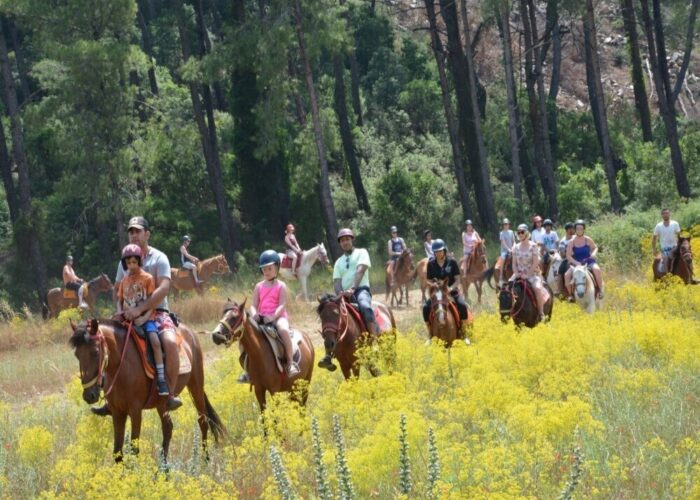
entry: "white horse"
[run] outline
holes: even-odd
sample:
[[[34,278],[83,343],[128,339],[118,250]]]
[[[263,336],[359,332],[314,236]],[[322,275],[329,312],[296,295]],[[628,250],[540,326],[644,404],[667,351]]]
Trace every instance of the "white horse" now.
[[[305,301],[308,301],[307,279],[311,272],[313,266],[317,260],[326,266],[329,262],[327,252],[323,243],[318,243],[317,245],[308,250],[303,251],[299,268],[296,277],[290,268],[280,267],[280,275],[286,280],[298,278],[301,284],[301,291],[296,295],[297,300],[303,293]],[[285,254],[280,253],[280,260],[288,258]]]
[[[561,292],[561,277],[557,274],[563,260],[559,252],[554,251],[550,253],[550,265],[547,274],[546,278],[546,282],[549,286],[555,296],[559,296]]]
[[[595,286],[592,274],[589,270],[586,265],[573,266],[573,274],[572,278],[574,285],[574,294],[575,300],[586,312],[591,313],[600,308],[600,303],[596,297]]]

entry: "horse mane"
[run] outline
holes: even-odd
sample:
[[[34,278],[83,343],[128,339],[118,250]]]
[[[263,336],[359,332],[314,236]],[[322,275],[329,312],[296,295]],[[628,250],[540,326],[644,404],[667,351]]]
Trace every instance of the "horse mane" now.
[[[87,331],[87,321],[83,321],[78,324],[74,332],[68,341],[69,345],[74,348],[77,348],[81,346],[90,344],[93,342],[89,335],[86,335]],[[116,331],[120,330],[124,332],[125,328],[120,322],[110,319],[95,319],[100,326],[108,326]]]
[[[338,296],[334,294],[327,293],[318,298],[319,304],[317,307],[317,313],[320,317],[321,312],[328,302],[337,302],[338,298]]]

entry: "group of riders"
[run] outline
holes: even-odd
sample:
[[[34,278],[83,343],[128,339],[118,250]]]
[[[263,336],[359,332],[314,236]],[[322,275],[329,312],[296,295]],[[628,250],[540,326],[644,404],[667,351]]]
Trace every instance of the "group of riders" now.
[[[172,393],[180,370],[176,340],[176,324],[167,304],[171,278],[171,268],[167,255],[149,245],[151,230],[146,218],[138,216],[130,219],[127,230],[129,242],[122,250],[115,281],[117,312],[113,319],[131,324],[147,337],[153,349],[156,367],[158,395],[168,397],[167,408],[172,411],[183,403]],[[503,219],[500,234],[500,254],[495,268],[505,269],[510,264],[512,271],[511,282],[517,279],[527,280],[533,289],[540,318],[544,316],[543,307],[549,296],[543,277],[543,270],[551,263],[553,253],[558,252],[563,259],[555,273],[564,278],[565,288],[572,297],[572,266],[585,265],[595,277],[598,299],[604,296],[604,281],[596,259],[598,247],[586,233],[586,223],[581,219],[564,224],[565,235],[560,238],[551,219],[534,216],[531,228],[522,223],[512,232],[509,219]],[[292,358],[292,346],[287,308],[288,294],[286,284],[279,280],[280,256],[275,250],[266,250],[260,254],[258,265],[263,278],[254,288],[251,317],[262,324],[271,324],[276,327],[285,349],[287,375],[291,378],[299,375],[299,368]],[[333,284],[336,295],[344,295],[357,306],[369,334],[380,334],[372,303],[369,276],[371,262],[368,250],[355,247],[355,235],[350,228],[342,228],[336,237],[344,254],[336,260],[333,270]],[[445,280],[461,321],[460,337],[466,340],[468,309],[464,296],[459,289],[459,276],[469,272],[470,256],[482,241],[471,220],[466,220],[462,234],[463,257],[461,266],[448,252],[448,247],[442,239],[433,239],[431,230],[424,231],[424,248],[428,261],[426,272],[428,280]],[[652,247],[654,255],[661,254],[659,272],[671,269],[671,260],[681,230],[678,223],[670,219],[670,210],[661,211],[662,219],[654,229]],[[80,307],[85,307],[82,292],[84,281],[77,276],[73,268],[73,258],[68,255],[63,271],[64,287],[77,291]],[[189,252],[190,237],[184,235],[180,249],[182,267],[191,270],[196,283],[201,284],[196,273],[199,259]],[[395,263],[408,247],[393,225],[387,247],[390,262]],[[290,223],[285,230],[286,255],[292,260],[292,271],[302,251],[294,234],[296,228]],[[334,369],[331,356],[327,354],[317,363],[320,367]],[[430,303],[424,303],[423,317],[429,329]],[[97,415],[110,415],[109,406],[91,409]],[[245,371],[238,382],[249,382]]]

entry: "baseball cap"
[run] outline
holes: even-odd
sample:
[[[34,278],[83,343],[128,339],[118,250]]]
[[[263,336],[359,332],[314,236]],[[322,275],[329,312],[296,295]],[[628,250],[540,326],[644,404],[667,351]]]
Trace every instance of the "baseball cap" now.
[[[140,229],[146,230],[150,230],[148,222],[144,217],[140,216],[135,216],[130,219],[128,225],[127,229],[135,228]]]

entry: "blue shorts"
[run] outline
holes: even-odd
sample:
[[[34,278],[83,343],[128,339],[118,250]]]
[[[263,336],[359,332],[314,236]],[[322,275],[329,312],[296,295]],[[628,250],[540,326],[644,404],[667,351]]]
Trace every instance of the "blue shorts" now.
[[[510,253],[508,250],[501,250],[500,255],[502,259],[506,259],[507,257]]]
[[[158,328],[156,322],[152,320],[149,320],[142,325],[143,329],[146,333],[158,333]]]

